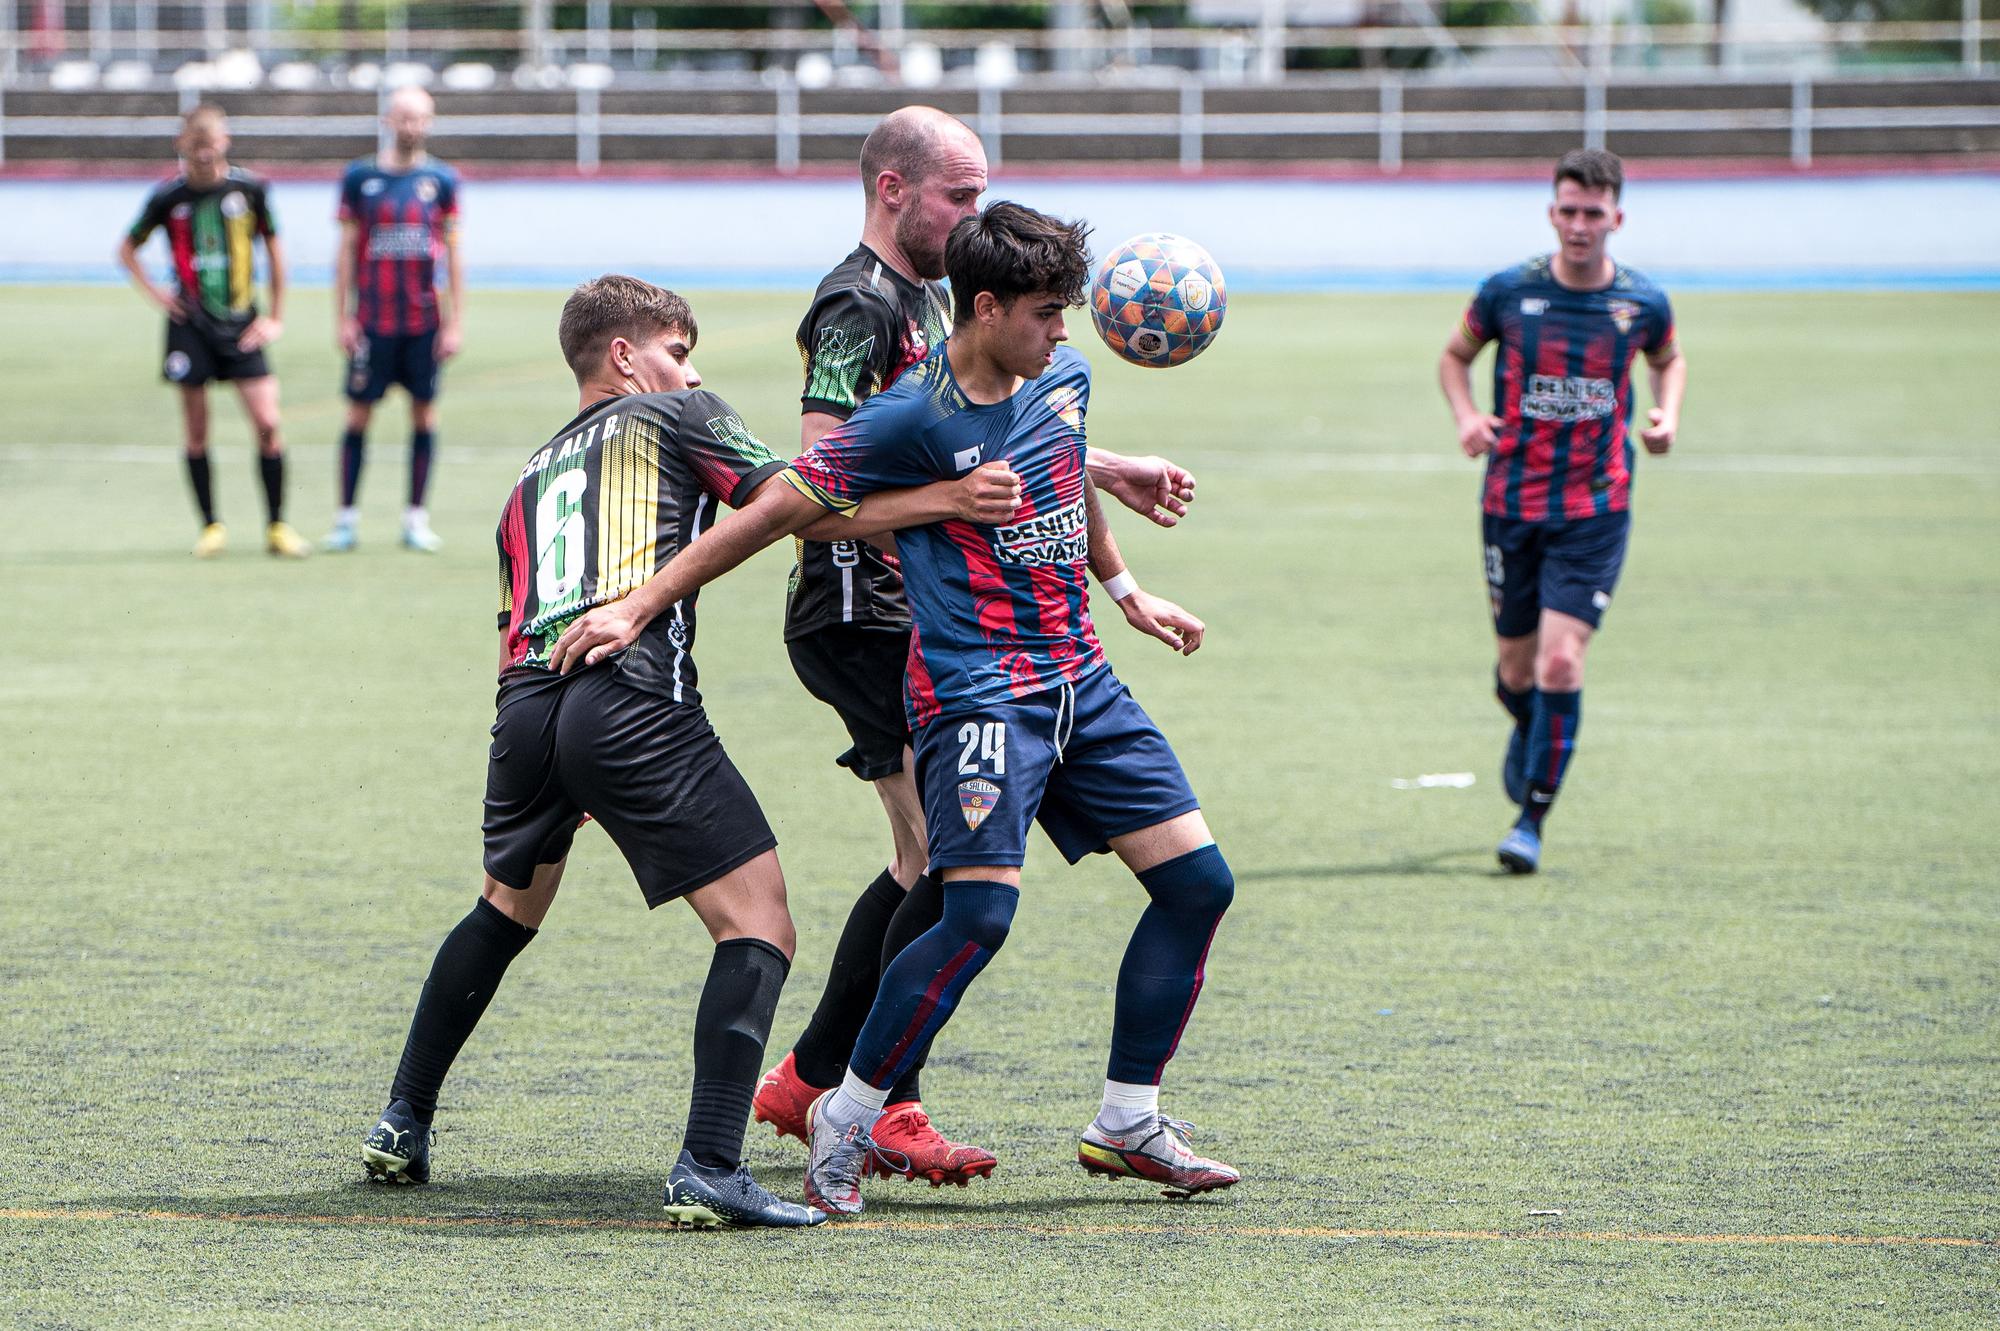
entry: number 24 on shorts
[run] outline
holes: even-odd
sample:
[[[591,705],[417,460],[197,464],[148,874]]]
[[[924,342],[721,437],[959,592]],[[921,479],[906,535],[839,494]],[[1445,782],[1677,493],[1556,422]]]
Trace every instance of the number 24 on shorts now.
[[[968,721],[961,726],[957,736],[963,746],[958,765],[959,775],[976,775],[987,769],[993,775],[1005,775],[1006,726],[1004,722],[995,721],[981,722]]]

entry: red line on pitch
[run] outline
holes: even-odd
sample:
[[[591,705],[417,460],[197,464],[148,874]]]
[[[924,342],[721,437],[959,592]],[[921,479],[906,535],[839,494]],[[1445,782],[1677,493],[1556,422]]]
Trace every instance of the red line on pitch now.
[[[1645,1243],[1677,1245],[1946,1247],[2000,1249],[2000,1239],[1931,1235],[1760,1234],[1704,1234],[1636,1231],[1492,1230],[1443,1230],[1309,1226],[1217,1226],[1205,1231],[1226,1237],[1502,1242]],[[346,1214],[206,1212],[61,1207],[53,1208],[0,1208],[0,1221],[90,1221],[197,1222],[344,1227],[526,1228],[652,1231],[678,1228],[669,1221],[610,1217],[437,1216]],[[1032,1223],[866,1220],[837,1223],[833,1228],[885,1232],[985,1232],[1048,1235],[1186,1234],[1204,1232],[1201,1226],[1045,1224]]]

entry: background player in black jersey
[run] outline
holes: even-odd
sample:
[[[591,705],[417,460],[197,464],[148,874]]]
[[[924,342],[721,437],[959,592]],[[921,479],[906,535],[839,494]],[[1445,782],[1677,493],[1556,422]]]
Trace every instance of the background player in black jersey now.
[[[893,859],[856,900],[843,929],[819,1004],[797,1044],[758,1086],[756,1118],[805,1142],[807,1108],[820,1092],[839,1083],[876,993],[881,967],[942,917],[943,890],[928,874],[924,814],[911,772],[910,733],[901,698],[912,623],[895,565],[864,539],[800,543],[788,597],[785,638],[796,673],[809,692],[836,710],[853,743],[836,761],[875,787],[889,818]],[[796,335],[805,373],[800,434],[804,450],[945,341],[953,318],[943,254],[952,226],[975,213],[986,182],[987,159],[977,135],[959,120],[933,108],[912,106],[886,116],[865,140],[859,161],[866,199],[861,244],[822,280]],[[907,1177],[962,1184],[992,1172],[996,1158],[981,1148],[951,1141],[934,1129],[920,1099],[921,1052],[895,1089],[875,1134]],[[1097,486],[1164,526],[1174,525],[1194,495],[1193,475],[1157,457],[1132,458],[1092,449],[1088,467]]]
[[[266,548],[273,554],[302,559],[310,548],[282,518],[284,463],[279,418],[279,389],[262,350],[281,334],[285,273],[283,255],[263,180],[228,165],[228,121],[220,108],[202,104],[186,114],[176,144],[181,161],[181,174],[155,188],[117,250],[118,259],[140,291],[167,315],[163,377],[180,388],[187,471],[204,527],[193,550],[197,557],[210,558],[225,550],[227,538],[213,499],[207,453],[208,424],[206,385],[211,379],[235,382],[257,439],[267,512]],[[176,282],[172,288],[156,285],[138,259],[139,247],[160,227],[166,230]],[[266,250],[270,312],[260,315],[255,302],[254,244],[261,238]]]
[[[500,521],[500,681],[486,792],[484,879],[480,900],[443,942],[422,992],[384,1111],[361,1148],[370,1177],[385,1182],[427,1182],[433,1117],[444,1078],[511,962],[534,936],[551,906],[581,814],[593,815],[625,855],[650,907],[684,897],[716,943],[695,1020],[693,1085],[683,1151],[668,1177],[665,1206],[680,1223],[795,1226],[819,1223],[823,1213],[771,1197],[740,1165],[742,1139],[765,1042],[795,941],[773,835],[751,791],[729,761],[702,710],[694,663],[695,597],[677,603],[624,652],[594,668],[565,675],[549,669],[548,650],[573,619],[638,587],[711,524],[719,504],[744,504],[784,468],[720,397],[702,390],[690,359],[697,332],[692,312],[679,296],[629,277],[608,276],[579,286],[564,306],[559,339],[579,387],[579,413],[526,462]],[[876,532],[950,516],[999,523],[1013,514],[1019,483],[997,463],[961,481],[897,493],[861,517]]]

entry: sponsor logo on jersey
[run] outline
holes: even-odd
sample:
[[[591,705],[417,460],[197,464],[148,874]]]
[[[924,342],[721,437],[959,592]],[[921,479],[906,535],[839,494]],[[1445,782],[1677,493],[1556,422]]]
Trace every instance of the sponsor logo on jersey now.
[[[980,778],[959,782],[958,797],[962,814],[969,830],[976,830],[997,806],[1001,793],[1000,787],[991,782]]]
[[[1539,316],[1545,313],[1548,307],[1548,302],[1546,298],[1524,297],[1520,303],[1520,313],[1524,316]]]
[[[386,186],[386,182],[378,176],[364,180],[360,188],[361,193],[365,196],[373,196],[382,192]]]
[[[1621,334],[1629,333],[1635,319],[1640,312],[1640,306],[1634,302],[1620,299],[1615,299],[1608,302],[1608,312],[1614,324]]]
[[[429,226],[422,223],[398,223],[394,224],[378,224],[370,228],[368,238],[367,257],[371,259],[416,259],[429,258],[432,253],[432,234]]]
[[[981,449],[977,446],[970,448],[956,451],[953,456],[954,467],[961,472],[969,470],[979,464]]]
[[[185,220],[192,215],[192,204],[182,203],[174,206],[170,211],[170,217],[175,220]]]
[[[1034,517],[1020,523],[995,527],[993,533],[995,555],[1003,562],[1028,567],[1078,563],[1088,556],[1088,535],[1084,501],[1080,498],[1072,503],[1045,515]]]
[[[1610,379],[1575,376],[1532,375],[1521,398],[1521,414],[1528,419],[1568,422],[1609,417],[1615,412],[1617,404],[1616,387]]]

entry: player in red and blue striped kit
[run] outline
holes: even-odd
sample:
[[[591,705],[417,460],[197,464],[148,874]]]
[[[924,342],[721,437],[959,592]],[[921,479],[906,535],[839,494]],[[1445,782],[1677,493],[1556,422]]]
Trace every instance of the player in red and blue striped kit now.
[[[367,430],[375,404],[396,384],[410,394],[412,430],[408,499],[403,522],[402,542],[409,549],[434,552],[441,544],[429,525],[425,499],[435,444],[435,403],[440,365],[459,350],[463,291],[457,244],[459,189],[457,173],[425,152],[433,116],[432,98],[420,88],[405,86],[392,95],[384,119],[391,140],[389,150],[351,163],[342,180],[338,217],[342,235],[336,259],[334,300],[338,344],[348,358],[345,388],[348,404],[340,455],[340,506],[325,545],[331,551],[351,551],[357,543],[357,499]],[[438,261],[443,261],[447,300],[440,306]]]
[[[1633,458],[1631,361],[1645,355],[1655,404],[1639,437],[1650,453],[1665,454],[1674,441],[1687,377],[1668,298],[1651,280],[1609,258],[1608,238],[1621,224],[1622,164],[1608,151],[1569,152],[1558,164],[1549,215],[1560,243],[1556,251],[1491,276],[1481,287],[1440,360],[1440,382],[1457,421],[1462,451],[1487,458],[1483,495],[1484,558],[1497,644],[1496,693],[1515,723],[1503,767],[1505,788],[1521,814],[1497,850],[1502,865],[1515,874],[1539,867],[1542,826],[1573,755],[1580,718],[1584,655],[1615,588],[1626,550]],[[1493,413],[1480,412],[1472,395],[1469,367],[1488,341],[1496,341]]]
[[[1038,821],[1067,860],[1114,850],[1150,896],[1118,969],[1109,1065],[1099,1111],[1078,1144],[1079,1164],[1096,1173],[1154,1181],[1180,1197],[1234,1185],[1238,1171],[1193,1151],[1188,1126],[1159,1112],[1159,1085],[1201,991],[1209,945],[1234,892],[1234,881],[1169,743],[1109,668],[1088,612],[1087,570],[1133,626],[1188,654],[1201,644],[1201,621],[1138,588],[1117,552],[1084,465],[1089,368],[1064,342],[1063,311],[1079,302],[1089,273],[1085,227],[1000,202],[955,227],[945,253],[955,302],[952,338],[822,438],[785,473],[792,492],[775,486],[720,523],[632,595],[578,619],[551,655],[565,670],[622,649],[661,608],[827,510],[846,512],[873,493],[1002,468],[1018,480],[1020,498],[1010,522],[989,526],[954,519],[899,531],[896,541],[915,627],[906,688],[931,867],[945,884],[943,918],[889,961],[841,1082],[813,1103],[806,1196],[837,1215],[861,1211],[860,1180],[882,1153],[870,1136],[893,1087],[1006,939],[1018,900],[1028,827]]]

